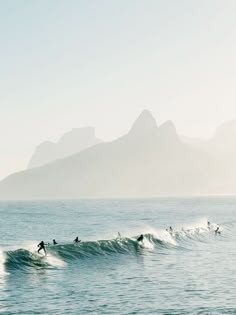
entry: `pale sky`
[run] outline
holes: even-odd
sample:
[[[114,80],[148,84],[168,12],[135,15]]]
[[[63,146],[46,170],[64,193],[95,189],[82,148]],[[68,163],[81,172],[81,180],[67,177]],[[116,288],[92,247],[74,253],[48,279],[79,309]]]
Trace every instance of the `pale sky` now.
[[[43,141],[48,140],[56,141],[63,133],[77,127],[92,126],[96,127],[96,135],[105,140],[111,140],[127,132],[133,122],[143,109],[150,109],[159,124],[167,120],[173,120],[179,134],[197,137],[210,137],[217,126],[226,120],[236,119],[236,1],[231,0],[49,0],[34,1],[30,0],[0,0],[0,52],[1,56],[0,71],[1,90],[0,97],[0,178],[14,172],[25,168],[36,146]]]

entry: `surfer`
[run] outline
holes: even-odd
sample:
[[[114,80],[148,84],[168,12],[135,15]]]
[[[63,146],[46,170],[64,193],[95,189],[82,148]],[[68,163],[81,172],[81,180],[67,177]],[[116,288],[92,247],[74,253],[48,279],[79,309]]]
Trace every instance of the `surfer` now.
[[[143,241],[144,237],[142,233],[137,239],[138,243],[139,242]]]
[[[38,252],[38,253],[43,249],[46,256],[46,252],[45,245],[44,241],[41,241],[37,246],[39,247]]]
[[[53,245],[54,245],[58,244],[54,238],[53,241]]]
[[[74,241],[74,243],[78,243],[82,241],[80,240],[79,240],[78,236],[77,236]]]
[[[221,234],[219,226],[218,226],[215,231],[215,235],[220,234]]]
[[[173,229],[171,225],[169,228],[170,235],[171,234],[173,233]]]
[[[210,229],[210,225],[211,225],[209,221],[207,223],[208,229]]]
[[[117,238],[121,238],[121,235],[119,231],[118,234]]]

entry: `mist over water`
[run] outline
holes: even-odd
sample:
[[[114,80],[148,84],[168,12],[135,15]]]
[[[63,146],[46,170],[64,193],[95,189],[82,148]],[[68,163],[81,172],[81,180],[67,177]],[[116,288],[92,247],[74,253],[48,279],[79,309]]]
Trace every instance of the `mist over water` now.
[[[236,235],[235,231],[236,223],[235,216],[236,198],[217,198],[128,199],[118,200],[19,202],[0,202],[1,239],[0,244],[0,312],[4,314],[161,314],[235,314],[236,288],[236,251],[235,247]],[[37,244],[42,240],[52,245],[52,239],[56,239],[58,245],[47,246],[47,256],[37,254]],[[138,243],[136,239],[140,234],[144,234],[143,242]],[[74,245],[73,240],[78,235],[82,242]],[[216,235],[214,231],[219,224],[222,234]],[[169,226],[173,226],[173,234],[166,231]],[[209,230],[207,226],[208,219],[212,223]],[[119,231],[122,237],[117,237]]]
[[[57,143],[46,142],[37,147],[36,151],[32,158],[28,169],[11,175],[0,182],[0,200],[50,200],[65,199],[63,200],[94,198],[151,198],[155,196],[183,196],[236,195],[236,184],[235,177],[236,171],[234,142],[236,131],[236,122],[227,123],[219,129],[214,138],[208,141],[193,144],[189,138],[187,142],[178,135],[173,122],[167,121],[158,127],[155,119],[150,111],[144,109],[133,124],[129,132],[121,137],[110,142],[103,142],[96,138],[92,128],[75,129],[61,137]]]
[[[2,60],[0,75],[1,85],[0,166],[0,315],[76,315],[84,314],[151,315],[236,315],[236,197],[208,197],[213,196],[236,196],[236,101],[235,78],[236,69],[235,20],[236,1],[162,1],[158,0],[142,1],[68,1],[27,1],[11,0],[0,3],[0,48]],[[46,251],[38,253],[38,243],[46,244]],[[81,242],[72,242],[77,236]]]

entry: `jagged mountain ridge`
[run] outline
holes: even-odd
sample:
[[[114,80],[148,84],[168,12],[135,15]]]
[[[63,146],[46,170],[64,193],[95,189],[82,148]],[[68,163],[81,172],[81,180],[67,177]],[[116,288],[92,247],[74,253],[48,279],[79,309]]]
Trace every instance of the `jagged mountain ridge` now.
[[[225,173],[221,169],[216,173],[219,167],[218,162],[207,153],[196,149],[182,142],[177,134],[173,122],[167,122],[158,127],[155,120],[150,112],[143,111],[127,134],[111,142],[98,144],[72,156],[58,160],[44,166],[28,170],[11,175],[0,183],[0,198],[5,199],[51,199],[127,197],[148,197],[168,195],[190,195],[218,193],[225,189],[224,182]]]
[[[184,143],[188,144],[197,149],[199,149],[209,153],[209,154],[218,159],[230,157],[235,158],[236,150],[236,141],[235,143],[236,135],[236,120],[230,120],[232,121],[227,121],[220,125],[216,130],[214,134],[210,139],[206,140],[198,138],[194,138],[182,136],[181,139]]]
[[[103,141],[97,138],[96,139],[94,128],[90,127],[84,128],[74,128],[69,132],[63,135],[56,143],[48,141],[42,143],[36,148],[35,152],[31,158],[28,165],[28,169],[41,166],[45,164],[49,163],[55,160],[67,157],[73,154],[77,153],[90,147],[98,143]]]

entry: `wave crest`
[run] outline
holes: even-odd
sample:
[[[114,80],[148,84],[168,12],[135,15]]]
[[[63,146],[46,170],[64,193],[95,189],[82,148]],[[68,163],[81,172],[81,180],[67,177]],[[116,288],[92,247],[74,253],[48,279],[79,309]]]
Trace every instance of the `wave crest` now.
[[[184,229],[170,233],[165,230],[156,232],[152,230],[153,232],[144,234],[144,238],[142,242],[137,242],[137,236],[129,238],[127,237],[109,240],[87,241],[76,244],[72,243],[67,243],[47,246],[47,255],[39,254],[38,255],[37,250],[33,251],[26,249],[19,249],[12,251],[8,251],[4,253],[4,261],[2,261],[2,265],[4,265],[6,270],[22,270],[26,272],[33,269],[44,269],[59,268],[76,259],[84,259],[95,256],[126,254],[142,253],[141,249],[152,250],[157,247],[158,251],[163,250],[170,250],[173,248],[181,250],[182,249],[192,249],[196,248],[196,243],[201,244],[202,242],[207,243],[214,234],[214,229],[209,229],[205,226],[201,226],[196,228]],[[226,229],[229,226],[225,226]]]

